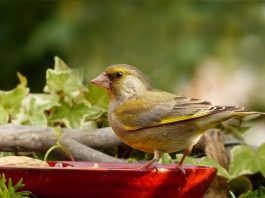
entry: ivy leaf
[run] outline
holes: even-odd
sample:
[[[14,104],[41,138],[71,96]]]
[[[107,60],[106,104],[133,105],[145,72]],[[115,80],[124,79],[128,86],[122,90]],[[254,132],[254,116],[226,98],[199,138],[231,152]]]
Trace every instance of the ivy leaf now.
[[[242,140],[240,141],[244,141],[244,138],[243,133],[247,131],[250,127],[244,127],[233,125],[226,125],[225,128],[225,132],[229,134],[230,134],[237,139]]]
[[[89,130],[98,128],[97,122],[95,121],[81,121],[81,125],[80,129],[85,130]]]
[[[58,71],[65,71],[69,70],[69,66],[61,59],[59,58],[61,57],[55,56],[54,58],[55,62],[54,69]]]
[[[105,111],[105,110],[99,107],[95,106],[90,106],[89,109],[89,111],[85,114],[84,119],[84,121],[89,121],[98,119]]]
[[[46,85],[44,89],[45,92],[49,93],[58,94],[61,96],[65,97],[70,100],[78,98],[84,98],[84,94],[87,92],[87,88],[83,85],[83,72],[79,69],[70,69],[62,60],[57,57],[55,59],[55,68],[53,69],[48,69],[46,73]]]
[[[207,166],[211,166],[217,168],[218,172],[216,173],[220,176],[222,176],[226,178],[229,178],[229,174],[228,171],[215,160],[209,157],[202,157],[199,161],[199,165]]]
[[[1,105],[0,107],[0,124],[8,123],[9,117],[8,113]]]
[[[30,124],[42,126],[47,126],[47,116],[45,113],[45,111],[50,110],[52,107],[59,106],[59,98],[57,95],[43,94],[31,94],[27,96],[23,103],[24,111],[24,113],[26,117],[26,121]]]
[[[249,178],[245,176],[241,176],[237,177],[229,181],[229,185],[233,192],[237,197],[242,194],[252,190],[253,188],[252,184]]]
[[[265,144],[262,144],[259,148],[257,152],[256,158],[257,164],[259,170],[265,178]]]
[[[19,87],[27,87],[27,85],[28,81],[27,83],[27,78],[21,74],[22,73],[17,72],[17,76],[20,82],[18,86]]]
[[[220,165],[217,161],[211,158],[206,156],[207,157],[198,158],[186,157],[184,161],[185,164],[190,164],[200,166],[209,166],[217,168],[218,172],[217,171],[217,175],[222,176],[226,178],[229,178],[229,174],[225,168]],[[182,156],[182,154],[177,154],[177,158],[179,158],[179,160]]]
[[[197,164],[199,163],[195,160],[198,158],[194,158],[192,157],[186,156],[185,161],[184,159],[184,164],[198,165]],[[176,157],[176,159],[181,159],[183,155],[184,154],[177,154]]]
[[[81,129],[93,129],[97,128],[97,124],[95,120],[96,120],[102,116],[102,114],[106,112],[105,109],[101,108],[97,106],[91,106],[88,112],[86,113],[81,121]]]
[[[25,98],[29,91],[29,90],[26,86],[26,78],[24,77],[20,74],[18,74],[19,80],[20,80],[20,84],[14,89],[9,91],[0,91],[0,108],[1,116],[0,120],[1,124],[6,123],[10,120],[8,119],[14,119],[20,111],[21,109],[23,99]]]
[[[231,161],[229,169],[231,179],[237,177],[241,175],[249,174],[253,174],[257,172],[258,172],[258,167],[256,161],[256,155],[254,151],[249,147],[245,145],[241,145],[234,147],[231,151]]]
[[[169,164],[173,164],[174,163],[171,157],[168,153],[163,153],[162,157],[160,158],[159,163]]]
[[[107,109],[108,103],[108,98],[105,90],[94,85],[89,85],[89,90],[86,95],[87,100],[91,101],[93,105],[94,104],[97,105],[105,109]]]
[[[102,112],[96,111],[94,107],[88,106],[82,103],[78,104],[71,105],[65,102],[61,102],[61,104],[59,107],[55,107],[52,112],[49,118],[49,119],[52,124],[53,125],[57,123],[64,123],[66,127],[71,128],[81,128],[85,121],[90,121],[100,116]]]
[[[264,198],[265,196],[265,187],[263,186],[261,186],[261,187],[257,189],[254,191],[250,191],[246,193],[239,196],[239,198]]]
[[[61,105],[59,107],[55,107],[50,116],[50,120],[52,123],[52,125],[56,124],[61,122],[65,124],[66,127],[71,128],[80,128],[81,124],[81,121],[86,113],[87,113],[89,109],[86,105],[82,104],[72,105],[74,106],[69,105],[68,103],[62,102],[61,101]]]

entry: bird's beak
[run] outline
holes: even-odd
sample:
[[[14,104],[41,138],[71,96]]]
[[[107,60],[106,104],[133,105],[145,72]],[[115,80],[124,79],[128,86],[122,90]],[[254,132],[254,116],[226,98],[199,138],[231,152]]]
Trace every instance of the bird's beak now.
[[[91,83],[104,88],[109,89],[110,85],[110,81],[107,76],[103,73],[101,74],[89,82]]]

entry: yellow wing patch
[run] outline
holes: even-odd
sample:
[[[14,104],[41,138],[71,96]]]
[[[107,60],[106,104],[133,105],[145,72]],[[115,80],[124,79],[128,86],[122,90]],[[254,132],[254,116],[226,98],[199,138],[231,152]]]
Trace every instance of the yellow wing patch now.
[[[159,125],[168,124],[172,123],[177,122],[188,120],[195,118],[203,117],[204,116],[209,115],[209,112],[207,111],[203,111],[205,112],[199,112],[192,115],[180,116],[175,117],[171,118],[165,118],[163,119],[159,122],[155,122],[149,126],[146,126],[142,128],[148,127],[159,126]],[[124,129],[128,130],[129,131],[134,131],[139,129],[139,126],[125,125],[123,125]]]
[[[167,124],[175,122],[188,120],[191,119],[200,117],[205,116],[209,114],[209,111],[202,111],[204,112],[199,112],[192,115],[190,115],[178,116],[170,118],[169,116],[169,118],[165,118],[160,121],[160,124]]]
[[[118,121],[120,126],[126,130],[133,131],[145,128],[167,124],[174,123],[201,117],[207,116],[213,112],[212,105],[203,103],[202,104],[196,103],[193,101],[188,101],[181,103],[182,101],[176,101],[174,95],[168,95],[163,92],[154,92],[154,94],[149,94],[148,97],[142,98],[133,99],[125,102],[120,105],[115,111],[116,120]],[[185,107],[177,109],[178,105],[181,106],[184,104]],[[182,100],[186,100],[185,98]]]

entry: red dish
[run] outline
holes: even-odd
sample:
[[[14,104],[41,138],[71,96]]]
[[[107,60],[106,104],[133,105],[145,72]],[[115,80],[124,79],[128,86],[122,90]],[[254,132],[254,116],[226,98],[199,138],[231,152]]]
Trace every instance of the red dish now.
[[[149,171],[136,169],[142,166],[142,164],[108,163],[80,162],[60,162],[64,167],[54,167],[57,162],[49,162],[50,167],[46,168],[28,168],[6,167],[0,167],[0,173],[4,173],[8,179],[10,176],[15,184],[21,177],[25,185],[24,190],[28,190],[32,192],[38,197],[58,197],[89,198],[106,197],[147,198],[151,197],[180,198],[199,198],[203,196],[216,173],[216,169],[209,167],[203,167],[184,165],[185,174],[172,164],[157,164],[158,171]]]

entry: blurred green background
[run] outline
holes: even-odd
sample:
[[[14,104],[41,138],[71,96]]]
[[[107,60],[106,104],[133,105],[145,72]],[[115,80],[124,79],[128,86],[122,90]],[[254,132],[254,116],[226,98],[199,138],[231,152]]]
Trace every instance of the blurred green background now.
[[[87,81],[94,77],[108,65],[123,63],[131,64],[137,66],[148,75],[155,86],[159,88],[194,97],[202,97],[223,104],[234,104],[245,105],[256,110],[265,110],[265,11],[265,4],[257,1],[245,2],[208,2],[154,1],[44,1],[0,1],[0,89],[8,90],[17,85],[16,70],[26,75],[32,92],[41,92],[45,82],[45,70],[49,67],[53,67],[53,58],[56,54],[72,67],[84,67]]]

